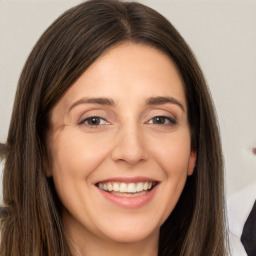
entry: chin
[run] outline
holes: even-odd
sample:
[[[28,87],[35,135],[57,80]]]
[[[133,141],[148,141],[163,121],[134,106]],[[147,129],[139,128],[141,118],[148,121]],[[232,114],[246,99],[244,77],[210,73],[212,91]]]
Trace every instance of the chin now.
[[[108,239],[113,241],[117,243],[136,243],[145,240],[149,239],[152,237],[159,236],[159,232],[160,228],[156,229],[151,229],[143,227],[138,228],[134,229],[128,228],[127,229],[123,226],[120,225],[121,229],[119,228],[115,229],[115,231],[111,230],[109,232],[105,232],[105,236],[109,238]]]

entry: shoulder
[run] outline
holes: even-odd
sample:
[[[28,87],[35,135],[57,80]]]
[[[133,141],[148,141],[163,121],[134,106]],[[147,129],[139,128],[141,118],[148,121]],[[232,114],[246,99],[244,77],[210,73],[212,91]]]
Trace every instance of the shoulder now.
[[[240,239],[242,234],[244,225],[251,211],[255,201],[256,197],[256,182],[249,185],[243,189],[229,196],[227,203],[228,212],[229,232],[230,243],[231,251],[231,256],[245,256],[247,255],[243,246]]]

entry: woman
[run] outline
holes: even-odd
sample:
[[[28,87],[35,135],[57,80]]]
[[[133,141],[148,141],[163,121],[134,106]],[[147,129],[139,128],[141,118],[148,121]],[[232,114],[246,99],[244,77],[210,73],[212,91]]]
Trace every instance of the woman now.
[[[21,74],[17,91],[7,143],[8,147],[3,180],[3,192],[4,202],[9,208],[9,216],[2,222],[1,255],[101,255],[203,255],[225,255],[225,233],[223,197],[223,174],[221,148],[214,111],[209,93],[200,68],[186,43],[172,25],[163,17],[152,9],[137,3],[129,3],[111,0],[92,0],[84,3],[66,12],[52,24],[42,36],[32,51]]]

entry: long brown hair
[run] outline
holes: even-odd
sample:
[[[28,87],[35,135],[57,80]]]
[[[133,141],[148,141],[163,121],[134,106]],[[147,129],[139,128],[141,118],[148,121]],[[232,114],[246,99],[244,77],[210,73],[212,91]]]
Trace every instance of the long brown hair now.
[[[7,142],[8,148],[3,177],[3,195],[4,203],[9,206],[9,217],[1,223],[1,256],[47,256],[54,255],[67,256],[71,254],[62,224],[60,209],[61,204],[55,191],[52,179],[46,177],[44,169],[48,160],[47,156],[46,133],[49,127],[49,117],[51,110],[66,91],[91,64],[110,48],[124,41],[149,45],[159,49],[168,55],[175,62],[184,82],[184,87],[188,108],[188,116],[192,139],[192,146],[197,152],[197,161],[194,173],[187,181],[179,201],[171,214],[161,228],[159,242],[159,256],[199,256],[226,255],[225,236],[225,217],[223,193],[223,166],[220,140],[212,101],[205,80],[198,64],[190,49],[184,40],[168,20],[152,9],[138,3],[109,0],[92,0],[81,4],[67,11],[50,26],[39,40],[28,58],[20,77],[13,110]]]

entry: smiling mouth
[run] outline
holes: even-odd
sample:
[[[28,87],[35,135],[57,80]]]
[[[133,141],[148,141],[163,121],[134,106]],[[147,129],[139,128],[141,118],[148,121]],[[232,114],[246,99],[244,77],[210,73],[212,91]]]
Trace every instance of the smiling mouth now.
[[[100,182],[96,184],[97,187],[102,190],[106,192],[110,193],[114,195],[126,197],[131,197],[143,195],[147,193],[154,188],[157,184],[157,182],[147,181],[143,182],[132,183],[118,182]]]

